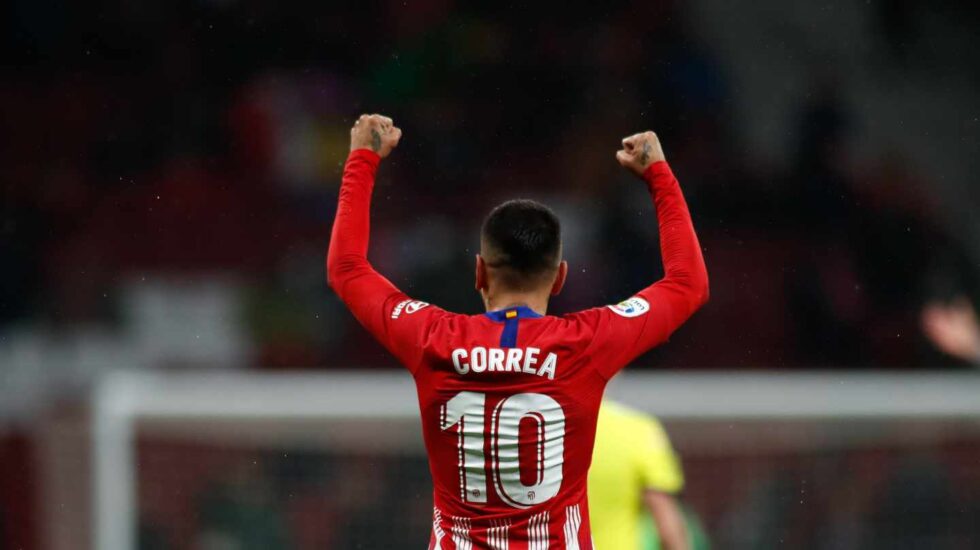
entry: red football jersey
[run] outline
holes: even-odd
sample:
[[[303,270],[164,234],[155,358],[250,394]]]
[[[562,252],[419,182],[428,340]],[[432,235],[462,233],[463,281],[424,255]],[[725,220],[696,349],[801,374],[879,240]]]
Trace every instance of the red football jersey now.
[[[430,549],[507,549],[511,550],[592,549],[586,489],[600,401],[608,379],[642,353],[666,340],[707,298],[707,276],[701,252],[680,188],[665,161],[652,165],[644,175],[654,196],[659,222],[666,277],[623,302],[562,316],[540,315],[523,306],[475,315],[454,314],[405,295],[372,268],[367,259],[370,199],[379,157],[370,150],[355,150],[347,160],[328,257],[328,281],[364,327],[406,366],[415,379],[425,442],[434,486],[434,511]]]

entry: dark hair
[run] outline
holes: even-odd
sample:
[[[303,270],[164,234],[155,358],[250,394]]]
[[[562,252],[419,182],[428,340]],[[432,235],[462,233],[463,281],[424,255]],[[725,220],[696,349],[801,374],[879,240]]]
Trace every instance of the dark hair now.
[[[560,262],[561,248],[561,230],[559,220],[549,208],[533,200],[519,199],[505,202],[493,209],[484,221],[481,233],[481,241],[484,260],[490,268],[496,270],[505,286],[516,289],[527,289],[540,283],[541,278],[554,272]]]

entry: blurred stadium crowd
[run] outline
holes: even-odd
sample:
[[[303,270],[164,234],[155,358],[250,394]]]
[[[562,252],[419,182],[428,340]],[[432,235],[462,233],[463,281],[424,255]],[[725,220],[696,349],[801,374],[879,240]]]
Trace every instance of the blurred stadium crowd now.
[[[639,361],[637,368],[956,367],[970,362],[942,354],[922,335],[922,307],[958,300],[972,310],[978,302],[977,235],[962,223],[979,199],[974,182],[952,181],[918,162],[906,140],[878,142],[860,102],[874,102],[865,85],[922,89],[946,72],[967,76],[969,102],[949,107],[972,114],[960,121],[962,133],[975,135],[978,64],[957,41],[965,32],[975,52],[976,9],[961,1],[922,17],[922,6],[907,0],[831,10],[836,35],[798,21],[754,28],[750,13],[725,20],[746,41],[742,50],[726,47],[718,20],[729,16],[718,2],[634,2],[552,10],[433,0],[420,2],[308,3],[300,11],[257,0],[74,3],[15,1],[5,8],[0,99],[2,202],[0,293],[0,415],[26,418],[48,399],[73,394],[110,368],[337,368],[394,366],[394,361],[361,330],[324,283],[324,256],[351,122],[361,111],[389,113],[406,132],[402,144],[382,168],[374,208],[371,256],[382,272],[416,298],[468,313],[482,309],[471,282],[479,221],[498,200],[526,195],[549,203],[563,219],[570,281],[554,308],[559,312],[618,301],[660,275],[654,216],[645,192],[621,173],[612,156],[623,134],[655,128],[688,197],[712,276],[712,303],[664,348]],[[768,96],[749,98],[740,75],[751,70],[752,35],[797,65],[796,84],[783,87],[775,64]],[[758,135],[765,132],[781,146],[773,157],[758,156]],[[905,96],[890,108],[927,110]],[[23,453],[19,440],[5,446],[15,462]],[[208,506],[220,523],[221,492]],[[12,502],[23,490],[11,483],[4,493]]]
[[[619,174],[611,156],[621,135],[642,127],[658,129],[690,199],[712,272],[715,302],[669,348],[642,365],[685,367],[905,367],[943,364],[919,336],[919,306],[936,292],[934,263],[951,256],[968,269],[956,269],[957,289],[943,272],[941,293],[972,291],[976,281],[965,245],[946,236],[952,229],[928,177],[899,148],[872,158],[855,158],[848,148],[863,131],[847,102],[847,78],[815,54],[805,92],[787,114],[784,162],[761,162],[742,147],[732,81],[722,55],[708,48],[685,12],[668,2],[536,14],[431,1],[409,11],[381,5],[378,10],[324,4],[292,14],[261,2],[106,3],[100,7],[64,5],[56,16],[37,3],[15,3],[14,32],[6,32],[8,67],[0,99],[7,143],[0,158],[4,173],[4,265],[0,316],[3,357],[51,356],[81,363],[196,366],[323,367],[393,364],[324,288],[323,257],[350,121],[359,112],[385,110],[405,128],[404,145],[385,167],[377,194],[372,255],[386,274],[416,297],[465,312],[481,309],[470,278],[479,220],[500,198],[527,195],[544,199],[562,214],[573,276],[558,311],[617,301],[658,275],[655,226],[647,198]],[[880,64],[904,68],[929,41],[888,40],[915,20],[900,1],[869,15]]]

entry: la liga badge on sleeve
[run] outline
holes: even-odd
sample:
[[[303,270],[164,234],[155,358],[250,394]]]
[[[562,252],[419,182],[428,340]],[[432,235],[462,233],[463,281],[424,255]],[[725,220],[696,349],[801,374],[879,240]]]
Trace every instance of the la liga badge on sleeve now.
[[[650,304],[643,298],[638,296],[634,296],[617,304],[606,306],[618,315],[629,318],[637,317],[646,313],[650,310]]]

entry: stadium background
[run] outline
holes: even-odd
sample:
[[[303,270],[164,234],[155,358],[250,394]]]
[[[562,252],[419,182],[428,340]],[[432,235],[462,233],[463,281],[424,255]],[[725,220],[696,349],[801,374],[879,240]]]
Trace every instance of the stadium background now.
[[[612,157],[621,135],[647,127],[658,131],[690,202],[711,273],[713,301],[666,346],[639,360],[633,369],[967,371],[971,365],[938,352],[919,328],[923,306],[961,295],[977,304],[980,239],[978,168],[979,11],[970,2],[760,2],[738,6],[719,0],[620,3],[579,8],[440,1],[285,4],[228,0],[128,3],[17,0],[4,6],[1,94],[2,266],[0,273],[0,548],[76,548],[86,544],[90,391],[111,372],[311,371],[394,368],[392,359],[363,332],[324,284],[324,257],[350,124],[359,112],[388,113],[405,129],[404,143],[384,166],[375,202],[371,254],[381,270],[415,297],[462,311],[480,310],[470,279],[479,221],[495,201],[520,194],[545,200],[562,216],[572,277],[553,309],[562,311],[620,300],[660,270],[645,192],[620,173]],[[774,452],[699,455],[690,442],[690,498],[721,547],[883,547],[904,537],[947,535],[949,547],[977,540],[980,440],[955,431],[950,440],[910,452],[890,447],[802,456]],[[139,442],[141,548],[218,548],[248,525],[250,547],[352,548],[373,526],[357,528],[358,509],[398,516],[424,538],[427,500],[423,455],[372,457],[328,449],[283,459],[283,452],[229,446],[219,449],[160,437]],[[822,470],[834,486],[815,488],[819,504],[784,510],[803,470]],[[387,483],[404,500],[370,508]],[[770,504],[774,511],[764,520],[745,516]],[[684,423],[677,423],[678,448],[685,453]],[[770,441],[792,436],[768,430]],[[201,534],[225,532],[218,543]]]

